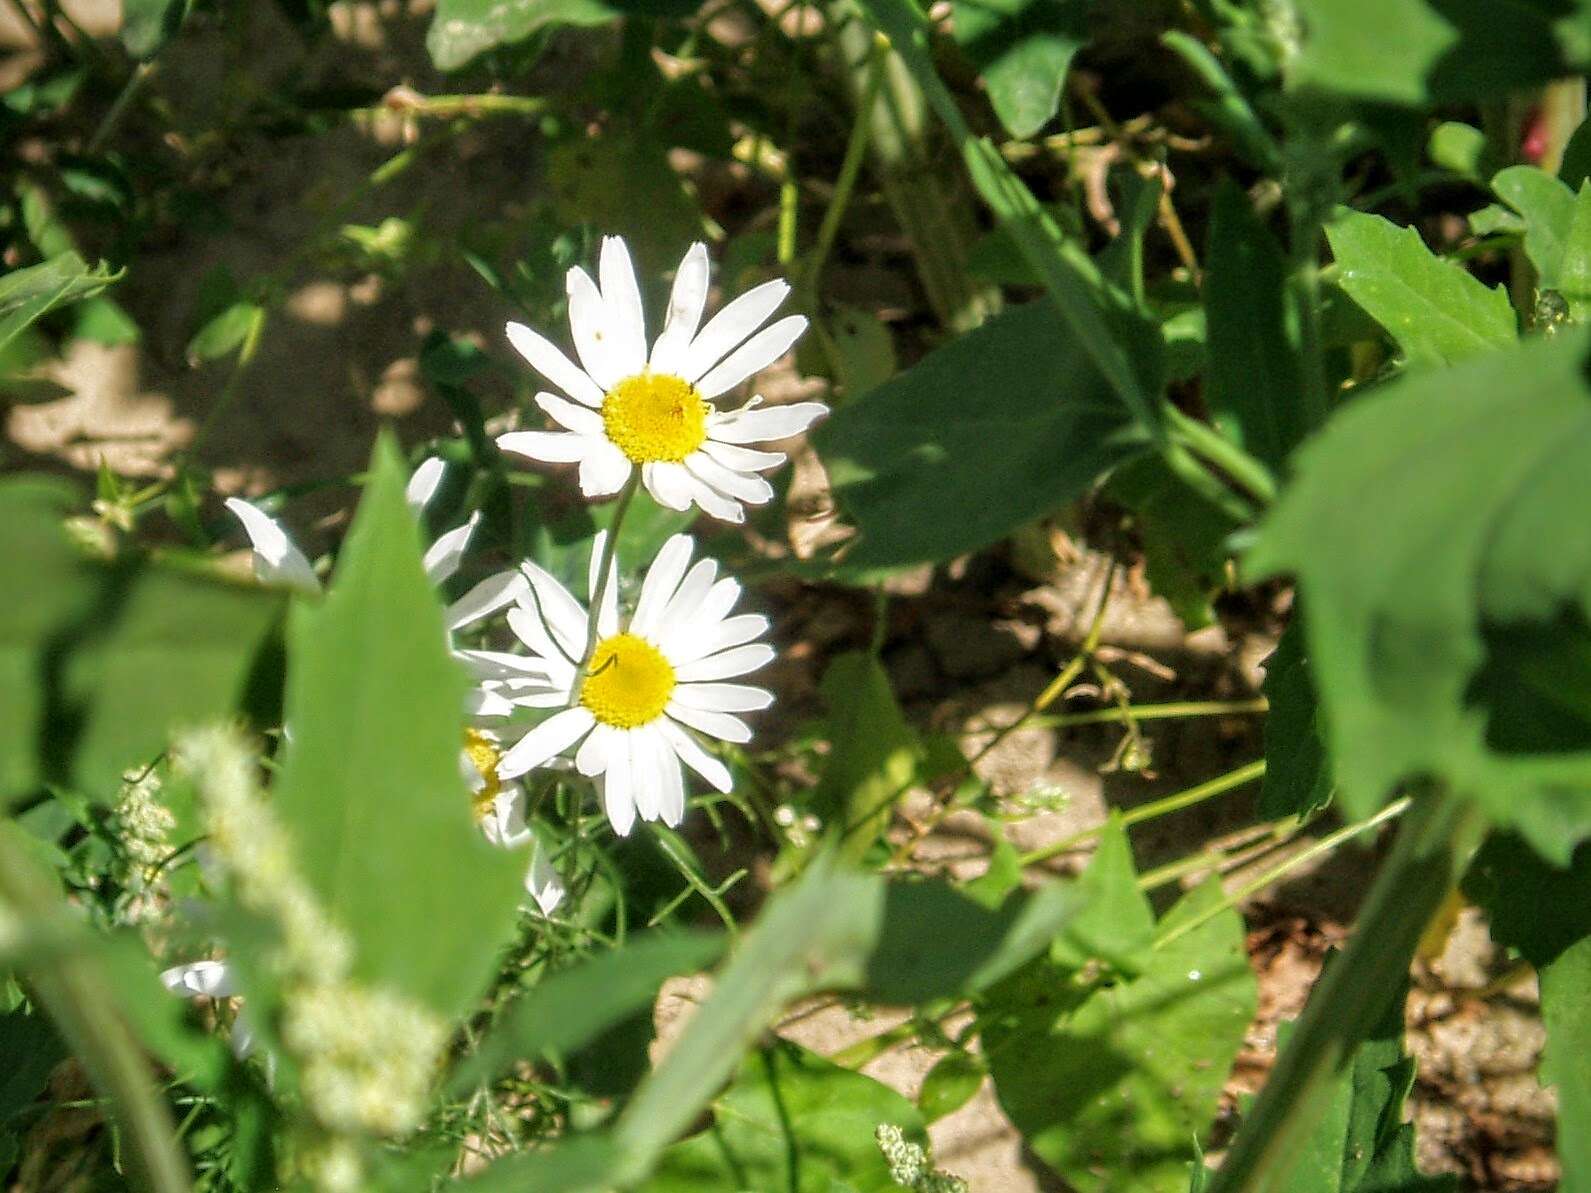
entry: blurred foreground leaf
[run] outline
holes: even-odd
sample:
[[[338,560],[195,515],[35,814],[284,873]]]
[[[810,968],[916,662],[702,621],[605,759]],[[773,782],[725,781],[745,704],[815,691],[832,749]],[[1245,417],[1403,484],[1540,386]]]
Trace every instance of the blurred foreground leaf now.
[[[1266,767],[1257,811],[1262,819],[1272,820],[1291,815],[1303,816],[1329,803],[1332,787],[1332,772],[1319,715],[1319,703],[1313,680],[1313,670],[1307,655],[1302,613],[1297,610],[1266,663],[1263,691],[1269,705],[1264,727]]]

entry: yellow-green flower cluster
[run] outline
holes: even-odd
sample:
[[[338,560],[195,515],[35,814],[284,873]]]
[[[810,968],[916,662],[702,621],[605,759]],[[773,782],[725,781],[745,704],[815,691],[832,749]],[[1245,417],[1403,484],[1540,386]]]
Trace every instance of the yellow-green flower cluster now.
[[[891,1124],[881,1124],[875,1130],[875,1139],[889,1167],[891,1180],[898,1186],[919,1193],[968,1193],[967,1183],[961,1178],[947,1172],[934,1169],[926,1149],[906,1139],[901,1127]]]

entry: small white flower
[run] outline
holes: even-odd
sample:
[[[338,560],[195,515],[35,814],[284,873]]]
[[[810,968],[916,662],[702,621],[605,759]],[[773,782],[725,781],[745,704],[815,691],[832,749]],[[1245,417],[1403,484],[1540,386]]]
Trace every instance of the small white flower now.
[[[632,617],[621,627],[614,576],[605,587],[586,674],[576,685],[576,661],[587,656],[587,611],[554,577],[530,562],[522,564],[531,589],[508,614],[509,626],[533,653],[524,663],[542,675],[545,689],[514,698],[521,705],[562,709],[524,735],[504,756],[497,770],[501,780],[513,779],[571,750],[576,771],[599,780],[605,809],[616,832],[627,835],[637,817],[677,825],[683,817],[685,800],[682,761],[720,792],[733,787],[729,770],[700,746],[690,731],[733,742],[749,741],[752,730],[735,714],[767,708],[774,698],[765,689],[722,681],[754,672],[775,657],[771,646],[753,642],[767,631],[768,619],[756,614],[727,615],[742,591],[733,579],[717,577],[717,563],[706,558],[691,565],[692,538],[677,534],[666,542],[645,577]],[[605,537],[599,535],[593,546],[589,583],[594,592]]]
[[[171,967],[161,972],[159,977],[166,989],[179,997],[225,999],[235,998],[240,994],[232,969],[226,962],[217,960],[203,960]],[[234,1054],[241,1059],[248,1056],[254,1049],[254,1032],[243,1010],[239,1009],[232,1026],[231,1043]]]
[[[518,849],[528,844],[532,846],[530,863],[524,881],[524,887],[544,916],[550,916],[564,898],[567,889],[547,858],[541,842],[527,824],[525,816],[527,797],[523,786],[516,782],[505,782],[498,777],[497,768],[502,756],[499,740],[495,734],[477,727],[465,730],[465,745],[461,755],[461,771],[471,790],[477,822],[489,843],[504,849]]]
[[[759,474],[783,463],[787,456],[746,446],[800,434],[828,411],[821,403],[808,402],[762,408],[760,396],[732,411],[719,411],[712,402],[784,355],[806,328],[806,317],[792,314],[762,327],[791,290],[781,279],[759,285],[728,304],[703,327],[709,268],[705,245],[692,244],[676,272],[663,330],[648,352],[640,292],[627,247],[620,237],[605,237],[600,254],[600,287],[578,266],[567,275],[571,332],[582,367],[577,367],[554,344],[522,324],[508,324],[508,340],[538,372],[568,397],[539,392],[535,401],[564,430],[511,432],[497,439],[501,449],[545,462],[579,462],[579,487],[588,498],[619,492],[638,465],[647,490],[662,505],[680,511],[693,505],[726,522],[744,521],[743,503],[766,504],[774,490]]]

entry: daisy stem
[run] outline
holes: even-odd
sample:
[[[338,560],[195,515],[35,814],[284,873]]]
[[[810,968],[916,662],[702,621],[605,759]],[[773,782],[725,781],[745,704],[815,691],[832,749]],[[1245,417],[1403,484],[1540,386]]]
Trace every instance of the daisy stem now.
[[[620,492],[601,557],[596,581],[590,596],[586,633],[586,644],[576,669],[571,691],[577,692],[587,672],[597,641],[599,617],[608,585],[623,521],[641,481],[641,468],[635,467]]]

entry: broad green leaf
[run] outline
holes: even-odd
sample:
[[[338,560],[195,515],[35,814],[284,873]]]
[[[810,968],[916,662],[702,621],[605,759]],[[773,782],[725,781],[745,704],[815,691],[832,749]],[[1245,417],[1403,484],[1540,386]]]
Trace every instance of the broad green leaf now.
[[[1263,692],[1269,704],[1264,730],[1266,767],[1258,807],[1259,817],[1269,820],[1291,815],[1303,816],[1329,803],[1332,789],[1332,774],[1309,660],[1307,656],[1301,612],[1296,612],[1265,665]]]
[[[1147,449],[1149,437],[1122,406],[1048,301],[1003,312],[832,415],[814,433],[838,501],[857,523],[862,536],[843,564],[854,573],[944,559],[985,546],[1083,493],[1111,468]]]
[[[25,329],[56,306],[81,300],[97,294],[120,276],[103,264],[91,270],[76,252],[65,251],[38,265],[10,271],[0,278],[0,352],[4,351]]]
[[[1591,45],[1584,28],[1589,12],[1584,0],[1553,4],[1527,0],[1314,0],[1299,12],[1307,29],[1289,80],[1294,87],[1327,94],[1410,106],[1495,97],[1571,73],[1587,63]]]
[[[1578,191],[1584,182],[1591,178],[1591,120],[1584,120],[1576,129],[1564,149],[1558,173],[1559,179],[1573,191]]]
[[[1557,288],[1568,303],[1571,314],[1578,321],[1584,321],[1591,312],[1591,183],[1583,183],[1576,196],[1563,247],[1563,254],[1557,269]]]
[[[1432,131],[1427,148],[1428,155],[1434,163],[1474,181],[1480,181],[1490,176],[1496,169],[1495,156],[1484,133],[1473,125],[1452,121],[1444,121]]]
[[[976,1054],[958,1050],[948,1053],[937,1062],[925,1077],[918,1096],[918,1107],[926,1121],[931,1123],[958,1110],[975,1096],[988,1075],[987,1068],[981,1057]]]
[[[1422,1177],[1414,1163],[1414,1127],[1404,1122],[1404,1105],[1415,1078],[1415,1065],[1402,1046],[1406,988],[1389,1002],[1385,1016],[1356,1050],[1334,1081],[1330,1104],[1308,1138],[1299,1146],[1288,1171],[1276,1173],[1276,1187],[1295,1193],[1449,1193],[1458,1189],[1456,1177]],[[1280,1043],[1286,1045],[1292,1023],[1281,1024]]]
[[[984,1048],[999,1101],[1034,1153],[1081,1193],[1131,1188],[1136,1193],[1184,1193],[1195,1136],[1206,1131],[1217,1110],[1225,1081],[1256,1008],[1256,983],[1246,960],[1242,919],[1229,908],[1149,954],[1142,973],[1134,979],[1085,991],[1068,988],[1067,973],[1046,960],[1029,967],[986,996]],[[1161,922],[1162,933],[1201,915],[1223,900],[1219,884],[1211,881],[1179,901]]]
[[[1204,396],[1216,427],[1280,473],[1293,450],[1326,412],[1305,410],[1303,376],[1299,355],[1299,320],[1283,253],[1241,189],[1229,181],[1217,191],[1211,218],[1204,292],[1207,330]]]
[[[956,0],[953,12],[954,35],[963,52],[980,73],[996,113],[1012,136],[1025,139],[1037,133],[1057,113],[1060,94],[1073,56],[1088,40],[1088,5],[1080,0]]]
[[[874,656],[861,652],[850,652],[835,658],[822,678],[821,690],[828,707],[829,738],[832,744],[817,785],[811,796],[812,807],[826,824],[842,861],[858,862],[868,853],[889,823],[896,803],[906,794],[916,773],[919,747],[915,734],[904,720],[891,689],[888,675]]]
[[[1306,650],[1323,707],[1338,787],[1352,816],[1378,808],[1397,783],[1423,775],[1445,780],[1460,794],[1480,802],[1496,824],[1516,826],[1547,857],[1563,861],[1591,828],[1591,522],[1580,516],[1591,466],[1591,394],[1584,371],[1587,336],[1565,333],[1550,340],[1483,355],[1447,370],[1403,378],[1354,403],[1300,453],[1295,481],[1276,505],[1247,561],[1251,577],[1294,572],[1308,611]]]
[[[439,0],[425,43],[435,67],[446,72],[459,69],[484,52],[523,41],[544,27],[563,25],[594,26],[610,23],[619,15],[613,7],[598,0]]]
[[[723,952],[724,939],[719,934],[655,935],[630,940],[622,947],[544,978],[507,1008],[453,1080],[454,1088],[466,1092],[478,1082],[495,1076],[516,1060],[536,1058],[546,1052],[568,1053],[654,1003],[661,984],[667,977],[697,972],[711,965]]]
[[[124,47],[135,58],[146,59],[156,54],[177,31],[187,11],[189,0],[122,0],[123,20],[120,36]]]
[[[1434,256],[1413,228],[1401,228],[1378,216],[1346,211],[1327,227],[1327,236],[1339,267],[1340,286],[1392,336],[1412,364],[1451,363],[1474,354],[1512,345],[1517,339],[1516,319],[1504,286],[1489,289],[1460,265]]]
[[[847,397],[859,395],[877,387],[898,372],[898,363],[890,328],[872,312],[860,307],[843,305],[836,307],[826,324],[836,358],[837,378]]]
[[[23,479],[0,485],[0,558],[27,564],[0,569],[0,801],[37,789],[47,781],[77,788],[98,801],[115,798],[124,769],[149,763],[167,746],[173,730],[227,716],[240,705],[255,658],[281,608],[280,595],[236,583],[195,567],[130,559],[112,565],[91,560],[68,543],[62,523],[74,503],[69,489],[55,482]]]
[[[912,1140],[926,1144],[925,1126],[917,1107],[895,1091],[873,1079],[841,1067],[788,1041],[777,1039],[747,1055],[733,1083],[713,1101],[713,1126],[665,1151],[654,1177],[638,1187],[645,1193],[830,1193],[837,1181],[857,1193],[889,1193],[896,1188],[873,1134],[879,1125],[897,1125]]]
[[[404,498],[405,469],[390,439],[378,441],[371,474],[327,595],[319,607],[296,606],[290,622],[286,723],[292,730],[274,802],[297,839],[300,868],[356,945],[355,975],[387,985],[449,1016],[476,997],[494,970],[498,951],[511,935],[525,861],[522,855],[489,846],[474,825],[459,765],[465,679],[448,652],[438,599],[421,566],[420,532]]]
[[[1515,166],[1499,171],[1491,181],[1492,190],[1523,219],[1526,252],[1537,272],[1538,284],[1545,289],[1559,289],[1559,272],[1575,211],[1575,192],[1558,179],[1533,166]]]
[[[594,1133],[564,1138],[535,1152],[518,1154],[498,1161],[477,1176],[446,1186],[470,1193],[594,1193],[611,1189],[613,1185],[612,1174],[621,1167],[619,1151],[605,1134]],[[398,1180],[387,1186],[397,1193],[428,1187],[404,1172]],[[450,1160],[456,1160],[456,1149],[450,1152]]]
[[[1542,1083],[1557,1086],[1558,1152],[1563,1169],[1563,1189],[1571,1193],[1591,1187],[1591,1073],[1584,1061],[1591,1052],[1591,845],[1580,845],[1565,868],[1549,865],[1515,834],[1494,834],[1479,850],[1464,880],[1464,891],[1486,911],[1491,936],[1497,943],[1517,950],[1539,971],[1542,1007],[1548,1037],[1540,1072]]]
[[[31,1103],[43,1090],[52,1070],[67,1054],[49,1020],[42,1014],[29,1012],[20,1007],[0,1016],[0,1056],[5,1058],[4,1070],[0,1070],[0,1134],[12,1118]]]
[[[266,317],[264,309],[251,301],[239,300],[209,319],[192,338],[187,346],[185,354],[190,364],[196,365],[203,361],[221,359],[241,347]]]
[[[1092,859],[1078,880],[1078,891],[1084,900],[1081,910],[1066,925],[1050,949],[1050,960],[1057,965],[1077,970],[1096,957],[1127,976],[1139,973],[1155,932],[1154,915],[1150,903],[1137,884],[1138,875],[1127,834],[1119,815],[1113,813],[1103,828]]]

